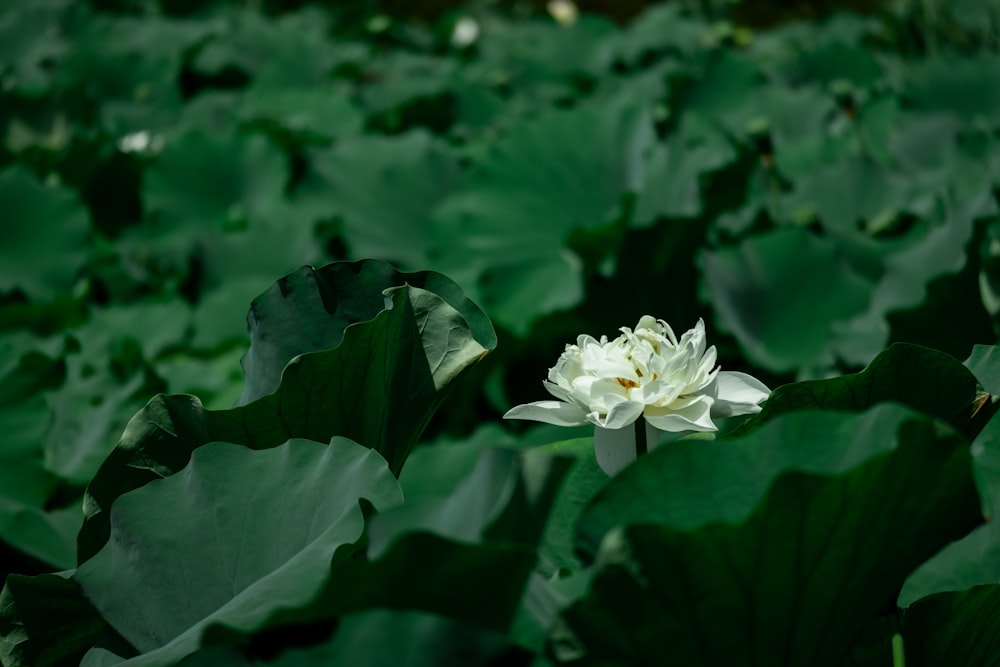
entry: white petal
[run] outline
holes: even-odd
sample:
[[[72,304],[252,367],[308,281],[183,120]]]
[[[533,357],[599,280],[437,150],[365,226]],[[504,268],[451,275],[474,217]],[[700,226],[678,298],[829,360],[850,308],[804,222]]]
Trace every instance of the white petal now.
[[[717,351],[714,345],[707,349],[699,364],[699,370],[707,375],[714,370],[717,360]]]
[[[626,467],[636,459],[634,423],[622,428],[610,429],[595,427],[595,454],[598,465],[611,477]]]
[[[759,403],[765,400],[770,394],[770,389],[758,380],[749,375],[740,372],[722,371],[717,375],[717,398],[712,410],[712,414],[719,417],[752,414],[760,411]]]
[[[512,419],[533,420],[560,426],[572,426],[581,425],[587,422],[585,411],[577,406],[559,401],[540,401],[532,403],[519,405],[511,409],[504,415],[504,419]]]
[[[550,394],[568,403],[572,403],[572,392],[557,384],[543,379],[543,385]]]
[[[711,418],[712,398],[707,396],[699,396],[688,405],[680,409],[660,408],[647,408],[644,415],[648,423],[661,430],[670,432],[691,431],[705,432],[718,430]]]
[[[593,413],[588,415],[595,424],[606,429],[617,429],[629,426],[639,418],[642,414],[644,406],[641,402],[634,401],[622,400],[611,405],[608,412],[607,416],[603,418],[598,418],[595,422]]]

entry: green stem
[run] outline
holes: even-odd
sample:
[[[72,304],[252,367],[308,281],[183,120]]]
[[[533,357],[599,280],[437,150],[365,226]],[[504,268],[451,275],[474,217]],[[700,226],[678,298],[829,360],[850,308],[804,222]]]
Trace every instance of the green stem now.
[[[889,616],[889,624],[892,632],[891,643],[893,662],[893,667],[905,667],[905,649],[900,620],[898,611]]]
[[[893,667],[905,667],[905,655],[904,644],[902,636],[898,634],[894,634],[892,638]]]
[[[641,415],[634,423],[634,429],[636,448],[636,452],[637,458],[644,455],[648,452],[647,443],[646,423],[644,418]]]

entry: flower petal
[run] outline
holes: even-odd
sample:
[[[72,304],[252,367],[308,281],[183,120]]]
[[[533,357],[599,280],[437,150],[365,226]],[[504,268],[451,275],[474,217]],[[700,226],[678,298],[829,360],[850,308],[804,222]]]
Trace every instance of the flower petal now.
[[[713,399],[708,396],[698,396],[687,405],[679,409],[671,408],[647,408],[644,415],[648,423],[660,430],[671,432],[690,431],[706,432],[718,430],[711,418]]]
[[[719,417],[733,416],[757,413],[762,408],[758,405],[770,395],[770,389],[758,380],[744,373],[728,371],[720,371],[716,379],[717,384],[716,391],[717,397],[712,409],[712,415]]]
[[[518,405],[511,409],[504,415],[504,419],[512,419],[533,420],[560,426],[577,426],[588,422],[585,411],[580,407],[559,401],[539,401],[533,403]]]
[[[594,438],[596,460],[601,469],[611,477],[616,474],[636,460],[634,423],[623,428],[609,429],[596,426]]]
[[[568,403],[573,403],[571,391],[553,382],[547,380],[543,380],[543,385],[549,393],[559,399]]]
[[[644,407],[643,403],[636,401],[622,400],[611,405],[606,416],[601,418],[598,413],[592,412],[587,415],[589,421],[600,427],[607,429],[616,429],[629,426],[634,422],[642,415]],[[617,398],[615,395],[608,398],[613,400]]]

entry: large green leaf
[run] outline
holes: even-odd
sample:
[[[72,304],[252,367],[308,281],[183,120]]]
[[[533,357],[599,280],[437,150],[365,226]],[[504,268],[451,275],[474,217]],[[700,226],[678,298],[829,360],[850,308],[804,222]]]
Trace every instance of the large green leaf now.
[[[204,628],[213,623],[251,625],[283,608],[294,608],[309,601],[323,585],[330,563],[339,549],[348,548],[361,537],[364,524],[361,498],[381,511],[403,501],[399,488],[384,460],[373,451],[337,437],[329,445],[294,439],[278,447],[257,451],[227,443],[214,443],[195,450],[188,465],[182,472],[119,497],[111,510],[111,539],[101,551],[77,570],[73,577],[109,624],[142,654],[132,664],[169,665],[197,649]]]
[[[8,88],[31,95],[39,94],[48,90],[52,79],[51,63],[60,59],[64,56],[68,46],[66,36],[59,28],[60,21],[64,19],[66,9],[71,3],[66,0],[43,0],[30,6],[6,5],[0,11],[0,59],[3,74],[8,77]]]
[[[276,216],[283,197],[288,171],[285,158],[276,147],[263,136],[230,131],[215,136],[201,131],[191,131],[170,141],[156,158],[144,180],[143,199],[147,214],[153,217],[148,233],[177,237],[179,242],[192,243],[201,235],[227,227],[236,229],[261,223]]]
[[[584,509],[600,489],[608,483],[609,477],[598,465],[594,453],[593,438],[588,437],[549,444],[543,447],[542,451],[575,455],[575,460],[555,500],[540,549],[542,560],[540,571],[544,574],[564,575],[580,568],[581,563],[574,550],[576,525]]]
[[[22,289],[31,299],[47,300],[70,288],[76,272],[83,263],[89,231],[89,220],[85,210],[74,195],[63,187],[43,185],[21,167],[10,167],[0,171],[0,207],[4,212],[4,223],[0,227],[0,244],[4,249],[0,262],[0,290]]]
[[[529,665],[534,655],[512,645],[510,640],[497,633],[485,631],[456,621],[425,613],[387,610],[373,610],[348,615],[341,620],[333,637],[320,643],[302,648],[292,648],[283,652],[276,658],[264,660],[247,657],[247,651],[224,645],[210,647],[189,656],[179,663],[179,667],[243,667],[271,665],[275,667],[311,667],[315,665],[333,665],[348,664],[359,667],[488,667],[492,665]]]
[[[325,141],[359,133],[363,123],[361,112],[353,104],[345,91],[321,87],[262,86],[251,88],[243,98],[240,110],[241,117],[247,120],[261,122],[270,126],[276,126],[306,140]]]
[[[325,644],[309,649],[288,651],[272,664],[278,667],[307,667],[318,664],[348,664],[360,667],[469,667],[497,665],[529,665],[532,657],[525,651],[512,646],[509,640],[497,633],[490,633],[455,621],[424,613],[376,610],[346,616],[340,623],[333,639]]]
[[[493,449],[483,451],[474,470],[449,498],[404,505],[375,516],[367,522],[368,558],[336,561],[321,594],[301,608],[280,611],[255,627],[219,623],[206,637],[206,643],[246,643],[246,635],[279,637],[295,626],[331,623],[343,615],[379,608],[427,612],[494,632],[506,632],[513,620],[536,559],[537,544],[557,490],[569,466],[569,459],[534,453],[522,455],[513,450]]]
[[[595,556],[596,571],[589,595],[564,611],[564,626],[553,634],[553,655],[565,662],[600,665],[673,662],[695,665],[842,665],[853,643],[870,619],[896,596],[906,574],[933,553],[981,521],[965,440],[941,424],[896,405],[882,405],[860,415],[812,412],[789,414],[738,440],[679,443],[652,452],[613,480],[588,508],[579,524],[580,546]]]
[[[157,396],[130,423],[116,449],[109,456],[89,487],[85,502],[86,521],[79,540],[81,562],[94,554],[108,537],[107,510],[115,498],[150,481],[174,473],[185,466],[193,449],[216,440],[239,443],[256,449],[272,447],[294,436],[323,441],[339,434],[381,452],[396,474],[453,380],[495,346],[496,339],[489,322],[450,280],[436,274],[399,274],[376,262],[345,265],[335,264],[316,270],[306,268],[287,277],[265,295],[253,316],[261,321],[260,334],[275,326],[277,332],[293,334],[294,345],[260,335],[247,359],[248,396],[257,399],[231,410],[209,411],[192,396]],[[343,278],[368,295],[338,310],[337,299],[343,297],[334,282]],[[383,291],[390,288],[391,309],[375,312],[368,310],[380,301],[384,307]],[[375,318],[347,326],[351,318],[360,318],[363,310]],[[283,328],[283,317],[300,324],[299,328]],[[316,335],[301,335],[312,329]]]
[[[938,594],[922,600],[907,609],[903,617],[903,635],[907,665],[918,667],[930,667],[938,665],[974,665],[988,667],[1000,666],[1000,638],[995,631],[1000,620],[1000,584],[978,587],[957,593]]]
[[[240,404],[247,404],[277,390],[285,366],[297,355],[339,347],[349,325],[373,319],[393,302],[387,292],[405,285],[428,293],[424,298],[411,294],[411,305],[427,339],[423,343],[436,387],[442,387],[455,377],[462,364],[494,347],[496,340],[488,318],[446,276],[431,272],[402,273],[382,261],[334,262],[319,270],[305,268],[285,276],[252,302],[248,319],[251,346],[243,361],[247,382]],[[439,313],[440,322],[426,319],[430,314],[423,309],[447,311]],[[465,327],[455,327],[455,317],[460,318]]]
[[[0,540],[33,558],[58,568],[67,568],[73,566],[74,554],[73,536],[79,528],[81,517],[78,506],[61,509],[49,509],[54,494],[58,482],[47,469],[43,446],[51,427],[51,413],[44,394],[59,386],[65,380],[66,364],[57,358],[60,352],[56,346],[38,341],[32,344],[15,338],[0,341],[0,442]],[[4,577],[13,566],[0,562],[0,578]]]
[[[645,153],[654,143],[648,115],[638,109],[617,110],[609,114],[607,109],[581,108],[549,113],[506,134],[472,170],[462,191],[446,200],[435,213],[432,265],[452,276],[481,302],[493,319],[517,335],[524,335],[538,316],[575,306],[582,298],[582,268],[579,256],[569,248],[570,235],[604,228],[622,219],[624,195],[641,188]],[[614,257],[613,246],[602,249]]]
[[[791,200],[795,206],[815,211],[823,225],[841,235],[857,234],[859,228],[869,224],[877,218],[891,215],[906,208],[912,197],[905,180],[898,175],[886,170],[869,158],[851,156],[835,164],[821,167],[799,177],[798,189]]]
[[[212,39],[199,48],[192,61],[193,68],[207,75],[220,75],[233,68],[253,77],[256,84],[266,84],[270,87],[314,86],[328,79],[328,73],[339,61],[336,42],[328,37],[329,18],[320,8],[312,7],[296,12],[289,12],[276,19],[249,8],[217,7],[222,18]]]
[[[62,87],[78,92],[82,99],[77,102],[95,107],[86,115],[95,115],[98,126],[109,131],[115,137],[142,132],[157,136],[173,124],[182,105],[182,92],[178,84],[184,51],[206,36],[212,28],[211,22],[180,21],[164,16],[118,16],[99,13],[73,22],[73,42],[62,65],[57,71],[57,79]]]
[[[88,322],[70,332],[79,350],[65,356],[67,374],[63,386],[45,396],[51,413],[51,421],[44,440],[46,468],[58,478],[82,487],[88,483],[121,434],[128,421],[148,399],[149,391],[147,369],[166,349],[181,345],[190,322],[190,310],[181,300],[160,303],[151,301],[120,307],[93,309]]]
[[[904,96],[919,109],[953,114],[968,121],[980,115],[995,125],[1000,118],[1000,91],[998,75],[1000,60],[996,55],[985,55],[974,59],[959,59],[951,57],[940,57],[928,59],[917,64],[908,72]]]
[[[866,310],[849,322],[833,325],[838,337],[835,344],[838,356],[852,364],[866,363],[880,350],[884,348],[890,337],[890,321],[886,318],[890,313],[917,308],[931,301],[929,288],[933,280],[959,273],[967,261],[966,248],[973,236],[977,202],[984,198],[981,193],[958,206],[952,203],[938,205],[929,217],[934,221],[925,232],[906,239],[903,245],[887,250],[874,248],[880,257],[881,275],[874,287]],[[906,339],[921,343],[929,325],[916,326],[915,337]],[[955,334],[945,332],[944,339],[955,338]]]
[[[515,447],[518,441],[499,424],[490,422],[484,425],[467,437],[456,439],[443,437],[431,442],[419,444],[411,453],[399,478],[407,502],[441,500],[450,496],[456,489],[475,469],[478,460],[484,450],[493,447]]]
[[[686,115],[680,120],[678,128],[664,143],[656,145],[650,156],[642,191],[636,204],[633,223],[637,226],[649,226],[656,222],[658,217],[687,218],[700,216],[702,209],[702,193],[701,182],[706,173],[716,170],[732,161],[737,153],[723,134],[696,115]]]
[[[454,76],[456,65],[455,60],[429,55],[417,54],[405,51],[397,51],[384,54],[367,64],[366,75],[380,84],[364,87],[362,94],[363,103],[370,114],[397,113],[409,103],[436,97],[444,93],[448,88]]]
[[[823,368],[834,361],[834,336],[830,324],[846,321],[864,311],[869,299],[869,284],[843,260],[836,244],[826,238],[814,236],[805,230],[790,227],[747,239],[736,247],[708,251],[703,255],[704,281],[721,324],[735,335],[751,361],[770,370],[784,372],[803,367]],[[781,300],[770,297],[775,294],[781,294]]]
[[[961,593],[977,587],[997,584],[1000,580],[1000,529],[996,521],[990,521],[940,551],[913,572],[900,593],[898,601],[900,607],[907,608],[931,596],[944,593]]]
[[[686,16],[682,6],[664,3],[650,6],[625,29],[619,34],[619,56],[629,64],[651,53],[665,52],[674,52],[685,54],[696,52],[708,45],[709,25],[701,20]]]
[[[954,600],[947,603],[940,601],[933,604],[935,608],[953,604],[959,607],[965,604],[958,601],[976,587],[1000,584],[1000,524],[994,519],[1000,506],[1000,418],[995,415],[976,436],[972,445],[973,469],[983,511],[990,521],[961,539],[947,546],[922,565],[909,577],[899,597],[900,607],[916,607],[932,596],[948,593]],[[981,591],[970,597],[977,598],[985,592]]]
[[[431,212],[456,186],[458,175],[457,161],[445,147],[426,132],[415,131],[392,137],[362,136],[340,141],[330,148],[310,153],[310,173],[297,194],[299,204],[313,210],[318,218],[338,216],[342,221],[342,233],[351,255],[357,258],[378,257],[412,268],[427,266],[432,231],[429,227]]]
[[[794,383],[780,387],[771,394],[760,413],[746,422],[740,429],[745,430],[788,412],[811,409],[861,411],[883,402],[896,402],[946,421],[959,430],[968,432],[979,398],[976,378],[958,361],[944,353],[914,345],[898,343],[879,355],[862,372],[828,379]]]
[[[53,667],[70,664],[78,664],[80,659],[93,644],[106,626],[105,622],[84,596],[78,585],[70,579],[71,571],[30,577],[15,574],[8,577],[0,595],[0,663],[8,667]]]
[[[692,75],[696,80],[682,100],[685,111],[699,114],[720,123],[735,134],[741,134],[748,122],[757,115],[756,94],[760,91],[761,73],[759,65],[742,53],[729,49],[716,49],[698,67]]]

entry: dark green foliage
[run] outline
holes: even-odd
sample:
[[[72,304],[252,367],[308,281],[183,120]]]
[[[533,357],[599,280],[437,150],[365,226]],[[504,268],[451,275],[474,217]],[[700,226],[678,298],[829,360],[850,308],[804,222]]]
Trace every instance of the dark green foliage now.
[[[889,667],[902,645],[909,665],[1000,665],[1000,360],[994,347],[1000,309],[1000,38],[1000,7],[993,1],[849,3],[873,12],[866,17],[834,10],[832,3],[702,2],[580,4],[608,12],[556,20],[542,5],[196,0],[40,0],[0,5],[0,576],[0,658],[5,666],[188,665],[807,665]],[[611,335],[649,313],[683,332],[702,317],[722,368],[749,372],[776,388],[759,414],[724,422],[716,439],[684,439],[659,447],[610,481],[595,461],[590,428],[522,427],[498,420],[511,405],[541,399],[546,370],[578,334]],[[803,13],[825,19],[762,27]]]

